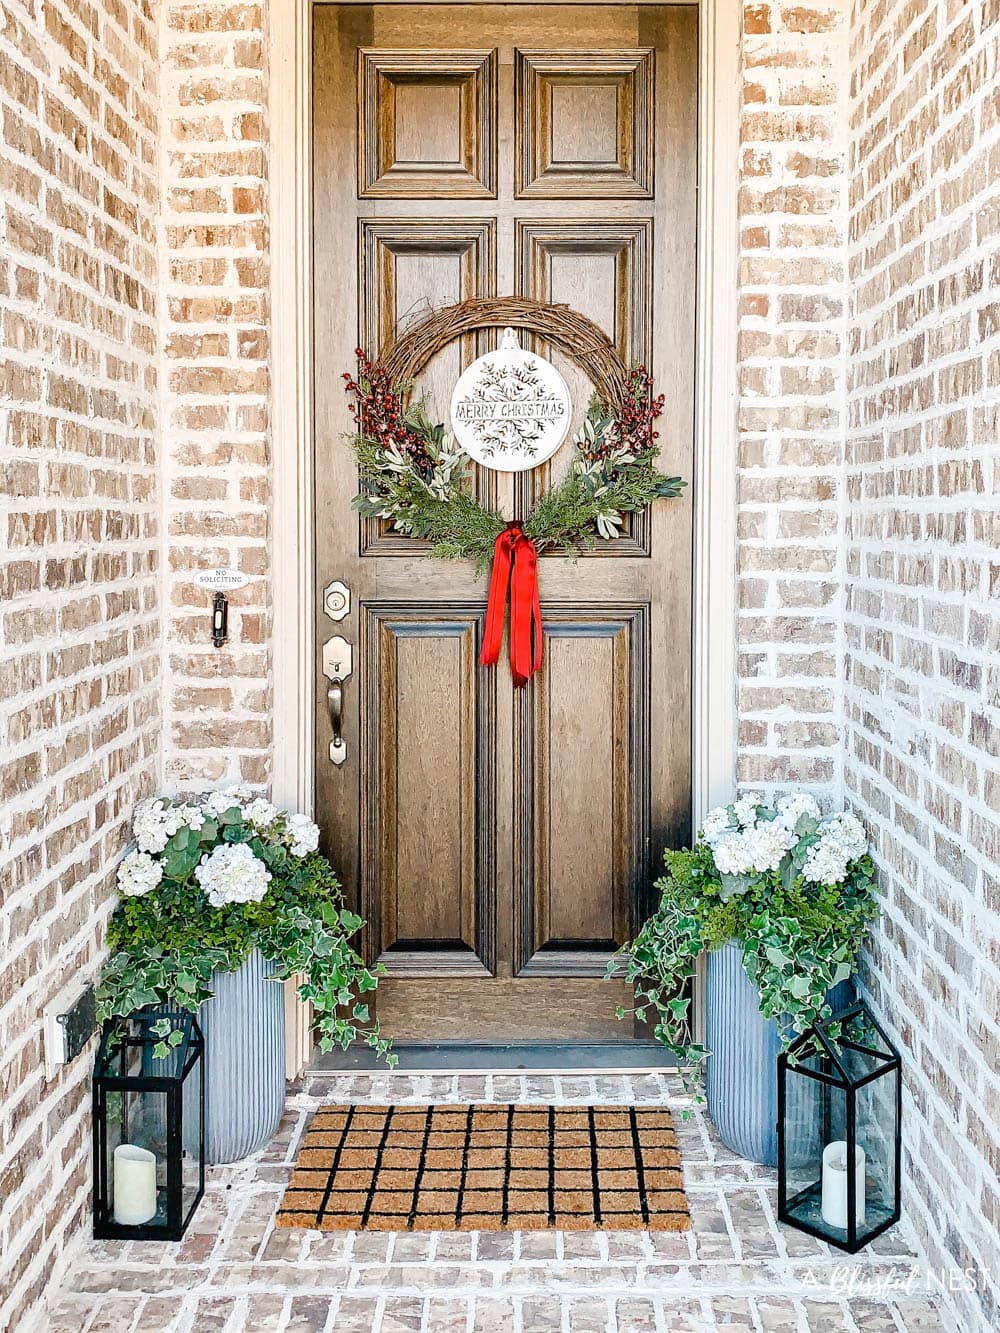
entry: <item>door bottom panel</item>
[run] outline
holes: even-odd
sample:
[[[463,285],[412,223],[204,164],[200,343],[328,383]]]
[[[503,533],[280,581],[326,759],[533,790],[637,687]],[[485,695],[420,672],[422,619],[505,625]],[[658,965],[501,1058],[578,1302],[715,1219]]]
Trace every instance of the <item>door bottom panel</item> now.
[[[393,977],[392,984],[379,986],[376,1012],[383,1030],[399,1043],[427,1041],[474,1043],[550,1043],[556,1033],[562,1042],[627,1042],[632,1036],[632,1023],[615,1019],[616,1006],[631,1007],[631,989],[620,981],[601,982],[590,978],[499,978],[480,983],[437,977],[431,981]]]

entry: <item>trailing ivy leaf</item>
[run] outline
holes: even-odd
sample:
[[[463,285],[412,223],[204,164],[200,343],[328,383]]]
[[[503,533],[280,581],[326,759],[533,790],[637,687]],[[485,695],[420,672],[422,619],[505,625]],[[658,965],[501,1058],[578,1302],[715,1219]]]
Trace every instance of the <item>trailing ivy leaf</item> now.
[[[806,976],[800,973],[795,973],[789,979],[787,985],[788,992],[798,1000],[802,1000],[806,998],[810,992],[811,986],[810,979]]]

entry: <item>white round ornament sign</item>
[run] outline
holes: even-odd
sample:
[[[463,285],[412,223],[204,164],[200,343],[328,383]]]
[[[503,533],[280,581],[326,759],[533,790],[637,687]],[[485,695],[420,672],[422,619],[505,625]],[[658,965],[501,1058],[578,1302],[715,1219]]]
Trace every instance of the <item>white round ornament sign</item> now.
[[[567,385],[558,370],[547,359],[520,348],[514,329],[506,328],[498,350],[480,357],[465,370],[455,385],[451,403],[451,421],[455,439],[475,461],[493,470],[517,473],[540,465],[554,454],[566,436],[571,420],[571,402]]]

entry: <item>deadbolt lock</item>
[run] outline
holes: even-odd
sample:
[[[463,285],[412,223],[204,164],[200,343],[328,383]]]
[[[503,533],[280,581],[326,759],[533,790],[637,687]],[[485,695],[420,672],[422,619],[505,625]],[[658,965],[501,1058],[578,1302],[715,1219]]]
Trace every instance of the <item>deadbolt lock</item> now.
[[[325,587],[323,597],[323,604],[325,612],[331,619],[338,622],[346,618],[350,611],[351,596],[348,588],[341,580],[334,580]]]

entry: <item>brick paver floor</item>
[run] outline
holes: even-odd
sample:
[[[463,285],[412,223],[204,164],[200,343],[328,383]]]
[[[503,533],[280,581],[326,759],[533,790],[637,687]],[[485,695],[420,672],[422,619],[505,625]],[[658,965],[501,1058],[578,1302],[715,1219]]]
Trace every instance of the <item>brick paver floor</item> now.
[[[904,1223],[851,1259],[776,1223],[774,1172],[740,1161],[722,1147],[701,1110],[685,1122],[680,1113],[691,1104],[667,1076],[386,1075],[313,1074],[291,1098],[278,1135],[267,1149],[245,1165],[212,1169],[205,1199],[180,1245],[106,1242],[87,1243],[49,1300],[38,1327],[46,1333],[383,1333],[646,1333],[754,1330],[758,1333],[933,1333],[955,1327],[929,1293]],[[309,1114],[321,1102],[663,1102],[674,1109],[692,1221],[687,1233],[336,1233],[275,1229],[273,1217]]]

